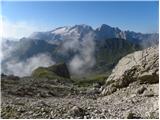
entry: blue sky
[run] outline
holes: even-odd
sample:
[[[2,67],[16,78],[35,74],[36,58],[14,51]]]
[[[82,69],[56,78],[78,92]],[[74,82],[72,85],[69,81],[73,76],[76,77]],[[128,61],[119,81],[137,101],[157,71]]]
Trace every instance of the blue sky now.
[[[29,30],[29,26],[31,26],[32,27],[30,31],[38,30],[40,31],[53,29],[57,27],[64,26],[79,24],[86,24],[91,25],[94,29],[102,24],[107,24],[114,27],[118,27],[122,29],[123,30],[129,30],[139,32],[147,33],[154,32],[158,32],[158,1],[146,1],[140,2],[136,1],[132,2],[108,2],[110,1],[102,2],[55,2],[52,1],[48,2],[44,2],[40,1],[38,2],[2,2],[2,15],[10,24],[14,24],[15,25],[20,23],[27,26],[28,32]],[[35,27],[36,29],[33,28]]]

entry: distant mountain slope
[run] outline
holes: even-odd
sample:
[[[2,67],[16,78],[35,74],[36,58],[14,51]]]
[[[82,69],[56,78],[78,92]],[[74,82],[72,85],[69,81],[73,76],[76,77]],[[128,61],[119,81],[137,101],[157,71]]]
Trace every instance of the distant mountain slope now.
[[[91,32],[95,32],[94,31],[90,26],[82,24],[83,25],[76,25],[71,27],[69,26],[60,27],[50,31],[46,32],[36,32],[32,34],[29,38],[34,39],[43,39],[50,42],[55,44],[58,43],[60,42],[58,41],[61,41],[70,39],[74,40],[72,39],[83,39],[83,37],[87,34]]]
[[[116,38],[111,38],[113,39],[108,39],[101,41],[103,42],[98,42],[97,40],[96,47],[95,55],[96,57],[96,67],[98,71],[104,71],[111,70],[116,63],[117,63],[119,59],[128,54],[134,51],[141,49],[139,45],[134,44],[127,40]]]
[[[44,40],[38,40],[32,39],[24,38],[22,39],[18,42],[14,44],[14,50],[10,53],[13,54],[9,57],[12,57],[7,59],[10,59],[14,57],[19,60],[24,60],[28,58],[33,56],[34,55],[41,53],[49,53],[53,52],[55,47],[56,47],[56,45],[52,45],[50,44]]]
[[[68,64],[70,69],[71,73],[81,74],[85,74],[91,70],[98,72],[103,72],[107,70],[111,70],[120,58],[131,52],[157,44],[158,44],[158,33],[152,34],[145,34],[127,31],[123,31],[118,28],[111,27],[104,24],[100,27],[94,30],[91,26],[86,25],[82,25],[68,26],[56,28],[56,29],[46,32],[39,32],[33,33],[29,38],[23,38],[16,42],[7,41],[4,46],[4,43],[2,43],[2,47],[4,56],[2,60],[2,72],[3,70],[7,71],[6,66],[8,62],[14,61],[19,62],[24,61],[24,62],[39,54],[49,54],[54,62],[58,63],[60,62],[64,62]],[[41,63],[44,64],[46,63]]]

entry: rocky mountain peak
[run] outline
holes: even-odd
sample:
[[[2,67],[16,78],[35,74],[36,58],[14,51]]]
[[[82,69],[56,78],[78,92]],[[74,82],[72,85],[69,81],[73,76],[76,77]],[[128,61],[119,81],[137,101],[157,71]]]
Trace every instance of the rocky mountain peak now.
[[[97,30],[102,31],[107,29],[111,29],[113,28],[108,25],[104,24],[103,24],[98,28],[97,29]]]

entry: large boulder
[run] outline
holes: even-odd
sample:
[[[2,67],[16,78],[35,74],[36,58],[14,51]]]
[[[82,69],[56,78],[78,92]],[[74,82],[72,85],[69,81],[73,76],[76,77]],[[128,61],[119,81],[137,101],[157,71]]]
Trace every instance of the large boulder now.
[[[32,76],[39,77],[45,77],[50,78],[59,77],[70,78],[70,74],[66,64],[64,63],[60,63],[62,64],[56,64],[46,68],[44,67],[40,67],[35,70],[32,72]]]
[[[109,87],[114,87],[118,88],[127,87],[131,82],[138,81],[141,83],[150,83],[148,84],[154,83],[158,83],[159,81],[159,54],[158,46],[154,46],[149,48],[148,48],[141,51],[137,51],[126,56],[121,59],[113,70],[111,75],[110,75],[106,81],[106,85]],[[103,92],[107,92],[105,89]]]

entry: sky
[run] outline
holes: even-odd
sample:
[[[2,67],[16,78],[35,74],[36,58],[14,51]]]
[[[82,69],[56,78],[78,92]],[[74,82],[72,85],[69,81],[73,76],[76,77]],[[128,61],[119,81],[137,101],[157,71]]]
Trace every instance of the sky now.
[[[3,24],[2,28],[4,28],[0,31],[3,35],[3,37],[12,38],[19,38],[28,36],[32,33],[36,31],[46,31],[51,30],[57,27],[65,26],[69,26],[77,24],[84,24],[91,25],[94,29],[98,27],[102,24],[106,24],[113,27],[118,27],[123,30],[128,30],[138,32],[147,33],[151,33],[158,32],[158,1],[140,1],[142,2],[135,1],[131,2],[127,1],[123,2],[115,2],[108,1],[94,2],[84,1],[78,2],[50,1],[46,2],[44,1],[32,2],[34,1],[22,2],[12,2],[3,1],[1,4],[1,16]]]

